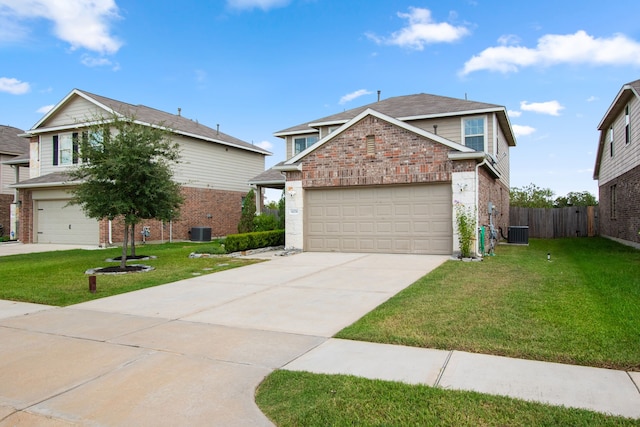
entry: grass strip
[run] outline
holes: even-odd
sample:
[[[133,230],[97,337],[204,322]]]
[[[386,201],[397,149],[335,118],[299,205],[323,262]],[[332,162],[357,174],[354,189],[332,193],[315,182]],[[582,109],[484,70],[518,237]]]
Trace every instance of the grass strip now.
[[[303,372],[275,371],[257,388],[256,401],[261,410],[279,427],[304,426],[475,426],[639,426],[640,421],[606,415],[586,410],[560,407],[473,392],[446,390],[425,386],[359,378],[351,376],[314,374]]]

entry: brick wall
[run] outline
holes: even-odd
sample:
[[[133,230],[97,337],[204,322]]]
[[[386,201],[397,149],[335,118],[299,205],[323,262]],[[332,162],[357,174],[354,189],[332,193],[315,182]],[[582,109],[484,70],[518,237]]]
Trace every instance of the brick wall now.
[[[10,206],[13,202],[14,196],[9,194],[0,194],[0,223],[3,227],[3,230],[0,234],[1,237],[3,235],[8,236],[10,232]]]
[[[498,234],[498,239],[500,236],[498,228],[501,227],[505,235],[506,235],[509,224],[509,189],[499,180],[493,178],[482,166],[479,170],[479,196],[478,200],[479,226],[485,226],[485,235],[486,239],[484,247],[488,247],[489,229],[488,225],[490,224],[488,205],[490,201],[495,207],[493,220],[493,224]]]
[[[169,240],[171,233],[173,240],[186,240],[190,239],[189,232],[192,227],[211,227],[213,236],[221,236],[237,233],[237,226],[240,220],[242,199],[247,193],[209,189],[183,187],[182,192],[184,199],[179,218],[173,221],[172,226],[153,220],[144,221],[136,226],[136,241],[142,241],[141,231],[143,226],[149,226],[151,233],[148,240],[152,241]],[[21,223],[20,232],[20,241],[33,243],[33,217],[31,191],[24,190],[19,192],[22,205],[20,212]],[[113,243],[121,243],[123,236],[123,225],[121,221],[117,220],[112,222],[111,235]],[[103,219],[100,223],[100,243],[105,244],[109,242],[109,222]]]
[[[146,220],[136,225],[136,234],[135,238],[137,242],[142,241],[141,232],[144,226],[150,226],[150,235],[147,240],[152,241],[169,240],[170,234],[174,240],[189,240],[191,227],[210,227],[212,231],[212,237],[223,236],[236,233],[241,214],[242,200],[246,193],[199,188],[183,187],[182,192],[184,199],[179,218],[173,221],[171,225],[154,220]],[[112,221],[112,242],[121,244],[123,235],[123,224],[121,220]],[[101,242],[108,242],[108,221],[101,221]]]
[[[450,182],[454,166],[452,161],[448,159],[450,148],[420,136],[373,116],[368,116],[326,144],[305,157],[302,168],[301,177],[304,188],[416,183],[441,182]],[[372,153],[367,148],[367,137],[371,134],[375,139],[375,148]],[[287,179],[291,180],[294,176],[288,172]]]
[[[612,237],[625,240],[636,243],[640,243],[640,206],[640,165],[633,169],[599,187],[600,234],[604,236]],[[614,184],[616,188],[615,191],[616,197],[615,216],[612,218],[612,212],[611,189]]]
[[[27,190],[19,190],[19,198],[20,204],[18,213],[20,224],[18,235],[19,240],[24,243],[33,243],[33,211],[32,192]]]

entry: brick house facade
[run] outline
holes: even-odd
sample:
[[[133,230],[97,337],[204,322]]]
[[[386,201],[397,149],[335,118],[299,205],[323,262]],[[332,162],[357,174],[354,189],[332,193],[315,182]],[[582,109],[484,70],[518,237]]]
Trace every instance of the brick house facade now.
[[[458,238],[455,223],[455,204],[464,206],[476,215],[478,224],[506,228],[509,220],[509,148],[516,144],[504,107],[430,95],[420,94],[389,99],[280,131],[274,134],[285,139],[288,160],[274,168],[285,174],[286,220],[287,246],[305,250],[416,253],[455,253],[458,249]],[[465,122],[474,119],[482,134],[479,138],[482,150],[466,146]],[[493,207],[490,218],[489,206]]]
[[[594,172],[594,179],[598,180],[599,192],[599,226],[601,235],[640,248],[640,181],[640,79],[623,85],[598,126],[600,136]]]

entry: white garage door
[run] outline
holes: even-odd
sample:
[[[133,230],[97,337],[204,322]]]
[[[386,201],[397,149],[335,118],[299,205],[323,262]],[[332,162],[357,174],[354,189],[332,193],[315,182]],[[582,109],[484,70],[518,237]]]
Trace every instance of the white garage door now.
[[[386,253],[452,254],[452,209],[451,188],[449,184],[432,184],[428,185],[393,186],[334,189],[307,190],[305,205],[305,251],[369,252]]]
[[[99,225],[97,220],[86,217],[79,206],[66,206],[69,200],[38,200],[35,205],[37,218],[37,233],[36,237],[38,243],[78,244],[99,245]]]

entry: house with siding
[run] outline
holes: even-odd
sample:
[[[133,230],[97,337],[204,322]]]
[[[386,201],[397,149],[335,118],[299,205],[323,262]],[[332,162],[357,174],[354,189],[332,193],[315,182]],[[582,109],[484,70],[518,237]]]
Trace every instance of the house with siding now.
[[[261,148],[182,116],[180,112],[172,114],[141,105],[130,104],[80,90],[74,89],[30,129],[25,133],[29,138],[29,178],[12,186],[19,191],[20,217],[21,225],[19,239],[26,243],[68,243],[106,246],[122,239],[121,223],[104,220],[100,221],[86,217],[80,206],[68,204],[71,198],[69,191],[75,183],[69,180],[67,172],[83,159],[78,153],[77,138],[96,118],[118,116],[135,119],[138,123],[148,126],[161,126],[169,129],[172,141],[179,144],[181,160],[174,168],[174,180],[181,184],[184,202],[178,219],[169,223],[149,221],[139,225],[149,227],[151,240],[189,239],[192,227],[209,227],[214,237],[237,232],[243,200],[250,188],[248,179],[264,171],[265,156],[272,154]]]
[[[21,179],[28,178],[29,173],[28,168],[29,141],[21,136],[24,131],[15,127],[0,125],[0,237],[5,236],[9,236],[9,238],[17,238],[17,194],[15,189],[10,187]]]
[[[640,162],[640,79],[623,85],[604,115],[598,126],[599,140],[594,171],[594,179],[598,181],[599,197],[600,234],[623,243],[640,247]]]
[[[309,251],[373,252],[390,253],[451,254],[459,251],[455,212],[461,207],[477,218],[478,224],[506,228],[509,222],[509,149],[517,144],[505,108],[498,105],[426,94],[417,94],[390,98],[284,129],[273,134],[285,141],[287,160],[273,168],[281,174],[280,185],[285,190],[286,206],[286,247]],[[267,173],[263,184],[257,176],[250,182],[257,186],[273,187],[278,174]]]

